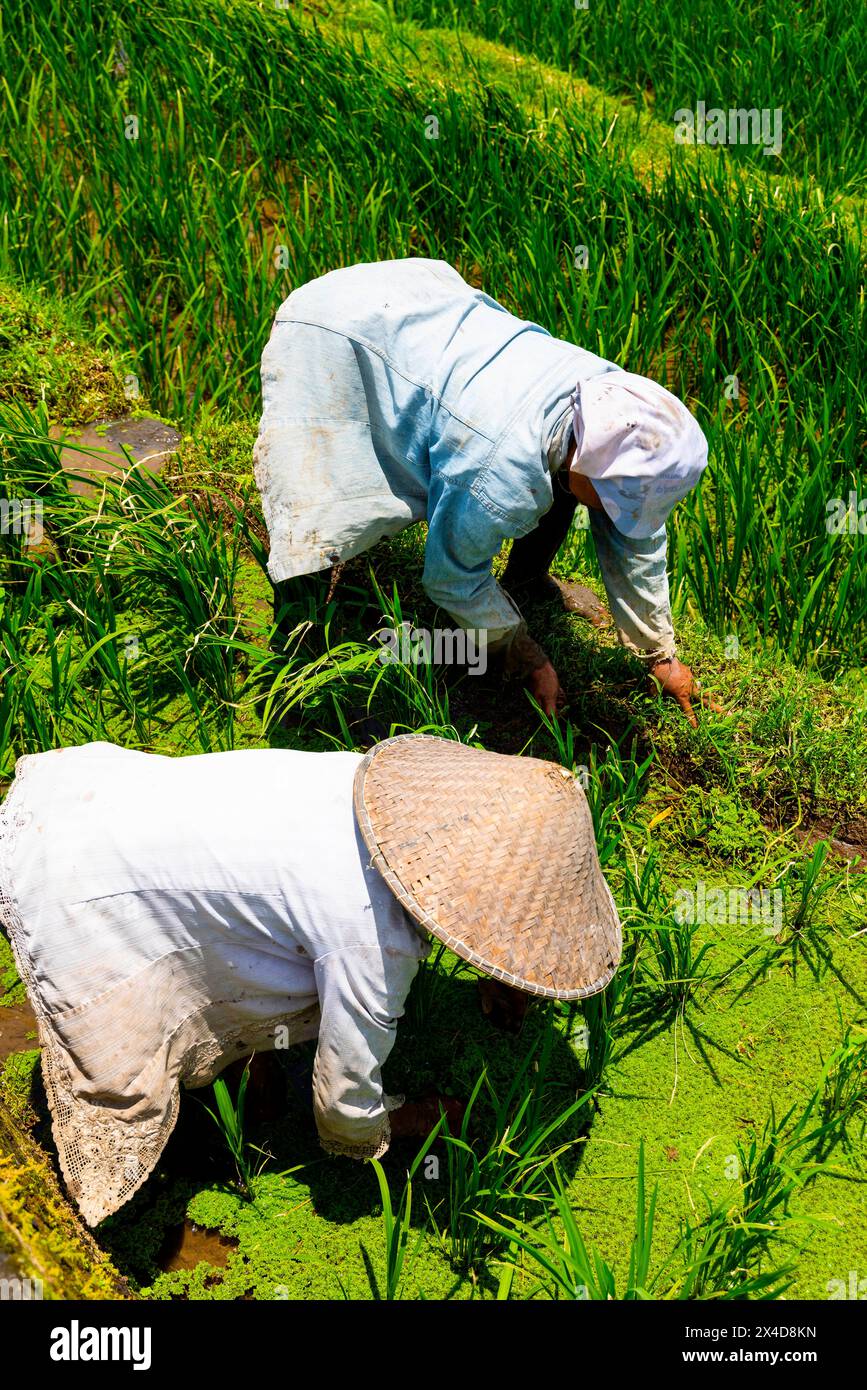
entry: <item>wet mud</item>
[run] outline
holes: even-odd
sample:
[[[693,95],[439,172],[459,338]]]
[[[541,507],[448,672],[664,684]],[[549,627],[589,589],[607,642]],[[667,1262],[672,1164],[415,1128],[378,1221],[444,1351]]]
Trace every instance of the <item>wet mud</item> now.
[[[151,418],[126,418],[98,421],[78,429],[63,431],[57,428],[51,433],[64,444],[60,454],[61,468],[73,475],[104,475],[117,476],[134,465],[143,467],[155,475],[159,475],[180,444],[181,436],[175,429],[159,420]],[[75,476],[70,479],[71,492],[82,495],[93,491],[95,484],[88,483],[85,478]]]

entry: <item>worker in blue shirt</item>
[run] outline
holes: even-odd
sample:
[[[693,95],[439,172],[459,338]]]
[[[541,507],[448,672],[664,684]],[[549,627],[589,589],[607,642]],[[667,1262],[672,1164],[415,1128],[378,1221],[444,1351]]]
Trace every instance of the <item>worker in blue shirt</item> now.
[[[640,657],[661,691],[675,699],[694,724],[695,678],[676,655],[666,567],[666,516],[699,480],[707,461],[706,438],[688,409],[666,389],[513,315],[443,262],[412,258],[344,267],[299,287],[279,308],[262,360],[263,411],[255,452],[255,475],[270,536],[269,575],[275,584],[337,566],[418,520],[428,522],[423,583],[429,598],[503,660],[505,670],[522,678],[547,714],[564,701],[552,662],[526,629],[518,604],[547,595],[580,611],[574,586],[558,583],[547,573],[580,502],[586,505],[612,615],[623,645]],[[507,538],[515,540],[501,582],[493,578],[492,563]]]

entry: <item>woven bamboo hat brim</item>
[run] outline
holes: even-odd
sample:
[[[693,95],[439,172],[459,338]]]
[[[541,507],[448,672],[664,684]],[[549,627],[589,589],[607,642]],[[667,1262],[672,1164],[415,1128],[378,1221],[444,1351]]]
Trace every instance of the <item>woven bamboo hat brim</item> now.
[[[427,931],[483,973],[535,995],[564,1000],[580,999],[603,989],[613,976],[621,955],[621,929],[615,905],[600,868],[589,807],[581,787],[567,770],[551,762],[479,750],[430,735],[404,735],[380,742],[363,758],[354,781],[354,806],[359,827],[374,864],[406,910]]]

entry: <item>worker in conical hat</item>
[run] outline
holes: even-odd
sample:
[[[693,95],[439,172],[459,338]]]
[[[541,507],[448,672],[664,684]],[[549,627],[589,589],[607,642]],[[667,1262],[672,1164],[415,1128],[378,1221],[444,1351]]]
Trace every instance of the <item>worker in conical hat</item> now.
[[[513,315],[443,262],[412,258],[338,269],[296,289],[279,309],[262,360],[263,410],[253,463],[270,537],[269,573],[278,590],[277,607],[301,576],[332,572],[379,540],[421,520],[428,522],[423,583],[429,598],[525,683],[549,715],[564,701],[560,680],[548,656],[529,632],[519,605],[545,597],[598,621],[603,610],[581,586],[557,583],[548,572],[580,502],[586,505],[613,620],[622,643],[642,660],[655,687],[676,700],[693,723],[696,680],[676,654],[666,564],[666,517],[698,482],[707,462],[707,441],[689,410],[668,390]],[[494,580],[491,563],[508,537],[515,541],[501,583]]]
[[[332,1155],[381,1157],[394,1134],[429,1133],[431,1110],[384,1094],[381,1073],[418,966],[438,939],[481,972],[491,987],[546,999],[581,999],[604,988],[617,968],[622,944],[617,912],[599,866],[588,803],[573,777],[556,764],[486,752],[436,737],[410,735],[385,741],[367,754],[256,749],[173,758],[97,743],[22,757],[0,815],[0,919],[37,1018],[42,1068],[61,1172],[86,1221],[93,1226],[123,1205],[150,1175],[177,1120],[180,1088],[202,1088],[235,1060],[316,1038],[312,1104],[321,1145]]]

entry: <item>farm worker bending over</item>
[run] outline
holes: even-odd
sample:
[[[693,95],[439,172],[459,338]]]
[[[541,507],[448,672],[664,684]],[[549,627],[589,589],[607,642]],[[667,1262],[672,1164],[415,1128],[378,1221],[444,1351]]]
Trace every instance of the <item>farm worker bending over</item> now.
[[[97,743],[22,757],[0,815],[0,919],[38,1019],[43,1074],[63,1176],[87,1223],[95,1224],[123,1205],[151,1173],[177,1120],[180,1086],[203,1087],[236,1058],[317,1038],[312,1101],[321,1144],[332,1154],[361,1158],[382,1156],[395,1133],[419,1133],[419,1114],[383,1092],[380,1069],[392,1048],[411,982],[434,936],[510,992],[573,1000],[604,989],[618,965],[621,943],[616,909],[600,869],[587,802],[575,780],[556,764],[486,752],[439,738],[410,735],[380,743],[368,754],[257,749],[173,758]]]
[[[622,642],[642,659],[664,692],[676,699],[693,723],[694,676],[676,656],[666,568],[666,516],[697,482],[707,462],[706,438],[690,413],[669,391],[511,314],[442,261],[404,259],[338,269],[295,290],[279,309],[262,360],[263,411],[255,453],[255,472],[271,542],[269,572],[274,585],[339,564],[420,519],[429,523],[423,580],[426,593],[463,628],[486,632],[488,653],[501,652],[507,670],[523,678],[548,714],[563,698],[557,674],[524,622],[513,599],[554,596],[572,611],[582,611],[576,587],[558,584],[547,572],[568,531],[577,502],[586,504],[610,606]],[[500,587],[491,573],[492,561],[506,538],[516,538]]]

